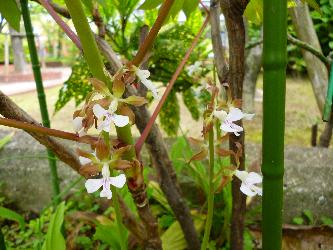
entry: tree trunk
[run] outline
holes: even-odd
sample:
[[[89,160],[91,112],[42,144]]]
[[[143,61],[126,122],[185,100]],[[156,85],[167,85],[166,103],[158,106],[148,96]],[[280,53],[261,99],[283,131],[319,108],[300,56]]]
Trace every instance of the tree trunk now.
[[[244,74],[245,72],[245,28],[243,18],[243,14],[248,2],[247,0],[221,0],[221,5],[222,11],[225,17],[226,25],[228,33],[229,45],[229,69],[228,80],[232,94],[232,99],[242,99]],[[246,205],[246,197],[240,190],[241,181],[236,178],[232,182],[232,208],[231,235],[230,242],[232,250],[243,250],[243,242],[244,224]],[[236,152],[237,148],[235,143],[239,143],[242,147],[243,151],[239,161],[239,170],[244,170],[245,166],[245,156],[244,147],[245,131],[240,136],[230,135],[229,145],[231,150]],[[232,156],[231,161],[232,165],[238,165]],[[241,121],[236,124],[243,126]]]
[[[325,66],[318,58],[309,52],[302,50],[302,52],[307,68],[308,75],[310,79],[315,96],[318,107],[321,113],[323,111],[325,101],[327,88],[328,76],[327,68]],[[290,13],[295,30],[297,35],[299,39],[309,44],[321,52],[321,47],[316,33],[314,27],[310,14],[308,6],[305,4],[301,4],[296,7],[290,9]],[[328,147],[332,135],[333,119],[332,115],[330,121],[326,125],[324,130],[320,137],[318,146],[323,147]]]
[[[255,96],[256,84],[262,65],[262,44],[259,45],[252,48],[247,51],[247,53],[245,61],[245,73],[243,87],[243,110],[247,112],[254,112],[254,102]]]
[[[10,35],[11,39],[11,43],[14,57],[14,64],[15,72],[19,73],[23,73],[25,69],[26,64],[23,46],[22,40],[22,36],[17,31],[10,27],[9,28]]]

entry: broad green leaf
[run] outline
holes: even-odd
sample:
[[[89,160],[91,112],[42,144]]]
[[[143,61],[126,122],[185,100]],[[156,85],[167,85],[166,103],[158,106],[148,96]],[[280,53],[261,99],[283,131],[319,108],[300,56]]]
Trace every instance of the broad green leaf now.
[[[161,204],[169,213],[173,214],[173,212],[167,201],[167,200],[158,183],[153,181],[150,181],[148,185],[148,187],[152,190],[152,194],[151,194],[153,198]]]
[[[251,0],[247,6],[244,13],[245,16],[249,22],[252,22],[258,25],[262,23],[263,19],[263,0]]]
[[[64,218],[65,206],[65,202],[63,202],[58,205],[56,210],[52,216],[50,222],[48,230],[46,235],[44,244],[42,248],[42,250],[64,250],[66,249],[66,245],[65,240],[61,232],[61,230]]]
[[[187,18],[191,15],[191,14],[197,7],[199,3],[199,0],[184,0],[183,9],[184,12]]]
[[[150,10],[155,8],[163,2],[163,0],[146,0],[139,8],[139,9],[146,10]]]
[[[165,250],[182,250],[187,248],[187,245],[182,230],[178,221],[176,221],[165,231],[161,237],[162,243],[162,249]],[[204,221],[202,216],[195,216],[194,219],[194,224],[196,231],[200,232],[202,229],[204,225]]]
[[[105,225],[98,223],[96,227],[96,231],[93,237],[94,237],[94,240],[100,240],[109,245],[112,246],[112,249],[120,249],[121,244],[120,239],[121,241],[122,237],[120,237],[118,227],[115,221],[114,223]],[[128,231],[126,229],[126,234],[125,238],[127,239],[128,235]]]
[[[0,140],[0,150],[8,143],[10,142],[14,135],[14,132],[11,133],[7,135],[1,139]]]
[[[0,207],[0,218],[2,218],[15,221],[18,222],[22,230],[23,227],[24,229],[25,223],[24,218],[19,214],[11,210],[4,207]]]
[[[169,15],[173,18],[175,18],[180,11],[182,10],[184,3],[185,0],[178,0],[174,1],[174,2],[170,10],[170,11]]]
[[[11,27],[18,31],[19,31],[20,27],[20,15],[21,17],[20,11],[15,0],[0,0],[0,14],[4,17]]]

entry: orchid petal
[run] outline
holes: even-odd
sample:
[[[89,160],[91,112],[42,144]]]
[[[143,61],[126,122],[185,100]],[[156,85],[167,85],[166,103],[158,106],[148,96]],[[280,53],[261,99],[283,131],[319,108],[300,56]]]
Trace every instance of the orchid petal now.
[[[250,172],[247,177],[246,180],[247,183],[252,184],[262,183],[262,176],[257,173],[253,172]]]
[[[140,80],[149,78],[150,77],[150,73],[149,70],[144,70],[138,69],[136,73],[137,75],[140,79]]]
[[[79,156],[79,160],[81,165],[85,165],[92,162],[91,159],[85,157]]]
[[[97,191],[103,184],[103,179],[89,179],[85,182],[85,186],[86,188],[88,193],[92,193]]]
[[[116,100],[112,100],[109,107],[109,110],[108,110],[110,114],[114,114],[116,111],[118,107],[118,100],[114,99]]]
[[[110,188],[110,183],[108,181],[104,180],[105,183],[103,184],[103,188],[101,192],[100,193],[100,197],[104,198],[102,197],[104,197],[108,199],[111,199],[112,197],[112,192]]]
[[[226,122],[222,123],[221,128],[223,131],[237,134],[240,135],[236,132],[242,132],[243,130],[243,128],[242,127],[237,125],[233,123],[229,123]]]
[[[226,119],[229,119],[227,120],[234,122],[232,121],[237,121],[242,119],[244,115],[243,116],[243,112],[240,109],[236,108],[231,108],[229,113],[228,114]]]
[[[128,123],[129,125],[129,117],[127,116],[113,114],[111,118],[114,123],[117,127],[123,127],[127,125]]]
[[[93,112],[95,116],[99,119],[106,115],[109,112],[103,108],[100,104],[95,104],[93,107]]]
[[[242,184],[240,188],[240,191],[244,193],[246,195],[250,197],[252,197],[256,195],[257,193],[254,191],[247,185],[243,183]]]
[[[125,185],[126,181],[126,176],[123,174],[121,174],[115,177],[112,177],[108,178],[110,184],[118,188],[122,188]]]
[[[84,118],[79,116],[77,118],[76,116],[73,120],[73,126],[75,131],[78,132],[83,128],[82,123],[82,122]]]
[[[226,119],[227,115],[227,113],[223,110],[214,110],[213,115],[222,122],[223,121]]]

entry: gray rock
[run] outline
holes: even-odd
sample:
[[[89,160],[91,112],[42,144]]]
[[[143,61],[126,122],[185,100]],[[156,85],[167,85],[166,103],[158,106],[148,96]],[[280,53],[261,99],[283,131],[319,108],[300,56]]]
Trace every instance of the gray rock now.
[[[50,203],[52,195],[52,188],[47,156],[45,148],[26,133],[17,130],[13,138],[0,152],[0,190],[1,194],[5,195],[9,200],[14,202],[20,209],[25,210],[39,211],[46,205]],[[62,188],[66,186],[77,178],[77,174],[63,163],[57,160],[58,174],[60,178]],[[8,131],[0,130],[0,138],[2,138],[10,132]]]
[[[284,197],[284,218],[285,222],[290,222],[295,216],[299,216],[306,209],[310,209],[318,220],[322,215],[333,217],[333,186],[329,184],[333,177],[333,149],[328,149],[287,146],[285,153],[285,173],[284,184],[285,188]],[[17,131],[12,141],[6,145],[4,149],[0,151],[0,184],[1,182],[0,192],[6,195],[9,199],[14,201],[22,210],[29,210],[38,211],[50,202],[52,193],[50,176],[47,159],[41,157],[46,157],[45,148],[27,134],[21,131]],[[61,181],[61,187],[63,188],[77,178],[77,174],[64,164],[58,160],[58,170]],[[246,149],[247,157],[247,162],[250,163],[257,159],[260,154],[260,145],[248,144]],[[0,139],[9,132],[0,130]],[[71,147],[77,147],[74,143]]]

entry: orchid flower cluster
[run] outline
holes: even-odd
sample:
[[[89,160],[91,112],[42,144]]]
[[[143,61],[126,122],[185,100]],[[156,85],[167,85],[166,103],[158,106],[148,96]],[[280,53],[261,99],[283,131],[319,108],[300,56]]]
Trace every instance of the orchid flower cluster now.
[[[93,193],[97,191],[102,187],[102,191],[100,193],[100,197],[112,198],[111,186],[118,188],[122,188],[126,182],[126,177],[124,173],[119,174],[119,171],[125,172],[126,175],[133,176],[136,172],[134,169],[137,164],[126,160],[122,160],[123,154],[132,149],[133,150],[132,146],[127,146],[116,139],[110,139],[111,134],[115,127],[121,128],[134,123],[135,115],[128,105],[139,106],[143,105],[148,102],[144,97],[138,96],[130,96],[126,98],[123,97],[125,90],[127,84],[132,84],[137,79],[149,89],[155,98],[158,98],[158,92],[151,80],[149,80],[150,72],[147,70],[142,70],[134,66],[123,67],[112,77],[108,75],[109,82],[105,83],[95,78],[89,79],[93,87],[93,91],[89,93],[82,108],[74,112],[73,119],[73,123],[74,129],[80,137],[87,135],[89,129],[94,126],[99,132],[98,141],[92,146],[93,152],[88,152],[78,149],[79,159],[82,166],[80,170],[82,174],[88,177],[96,176],[87,180],[85,184],[88,193]]]
[[[232,150],[223,148],[225,142],[229,139],[229,135],[232,134],[238,137],[244,131],[243,127],[236,123],[242,120],[251,120],[254,116],[254,114],[249,114],[245,113],[240,109],[241,105],[241,100],[233,100],[231,96],[231,92],[228,85],[224,85],[227,93],[227,101],[219,100],[219,88],[211,83],[208,83],[205,89],[211,93],[211,99],[206,112],[203,128],[203,137],[206,138],[209,131],[214,128],[214,125],[218,125],[218,131],[215,143],[215,153],[220,157],[234,157],[237,166],[230,166],[223,169],[222,175],[221,182],[216,190],[221,190],[228,182],[232,180],[232,176],[235,175],[242,183],[240,189],[244,194],[250,197],[257,195],[262,195],[262,188],[259,186],[262,182],[262,176],[257,173],[238,170],[239,164],[239,160],[243,153],[241,144],[236,141],[236,153]],[[195,160],[203,160],[208,156],[209,150],[205,140],[190,138],[190,142],[195,145],[200,146],[200,151],[191,157],[190,161]]]

